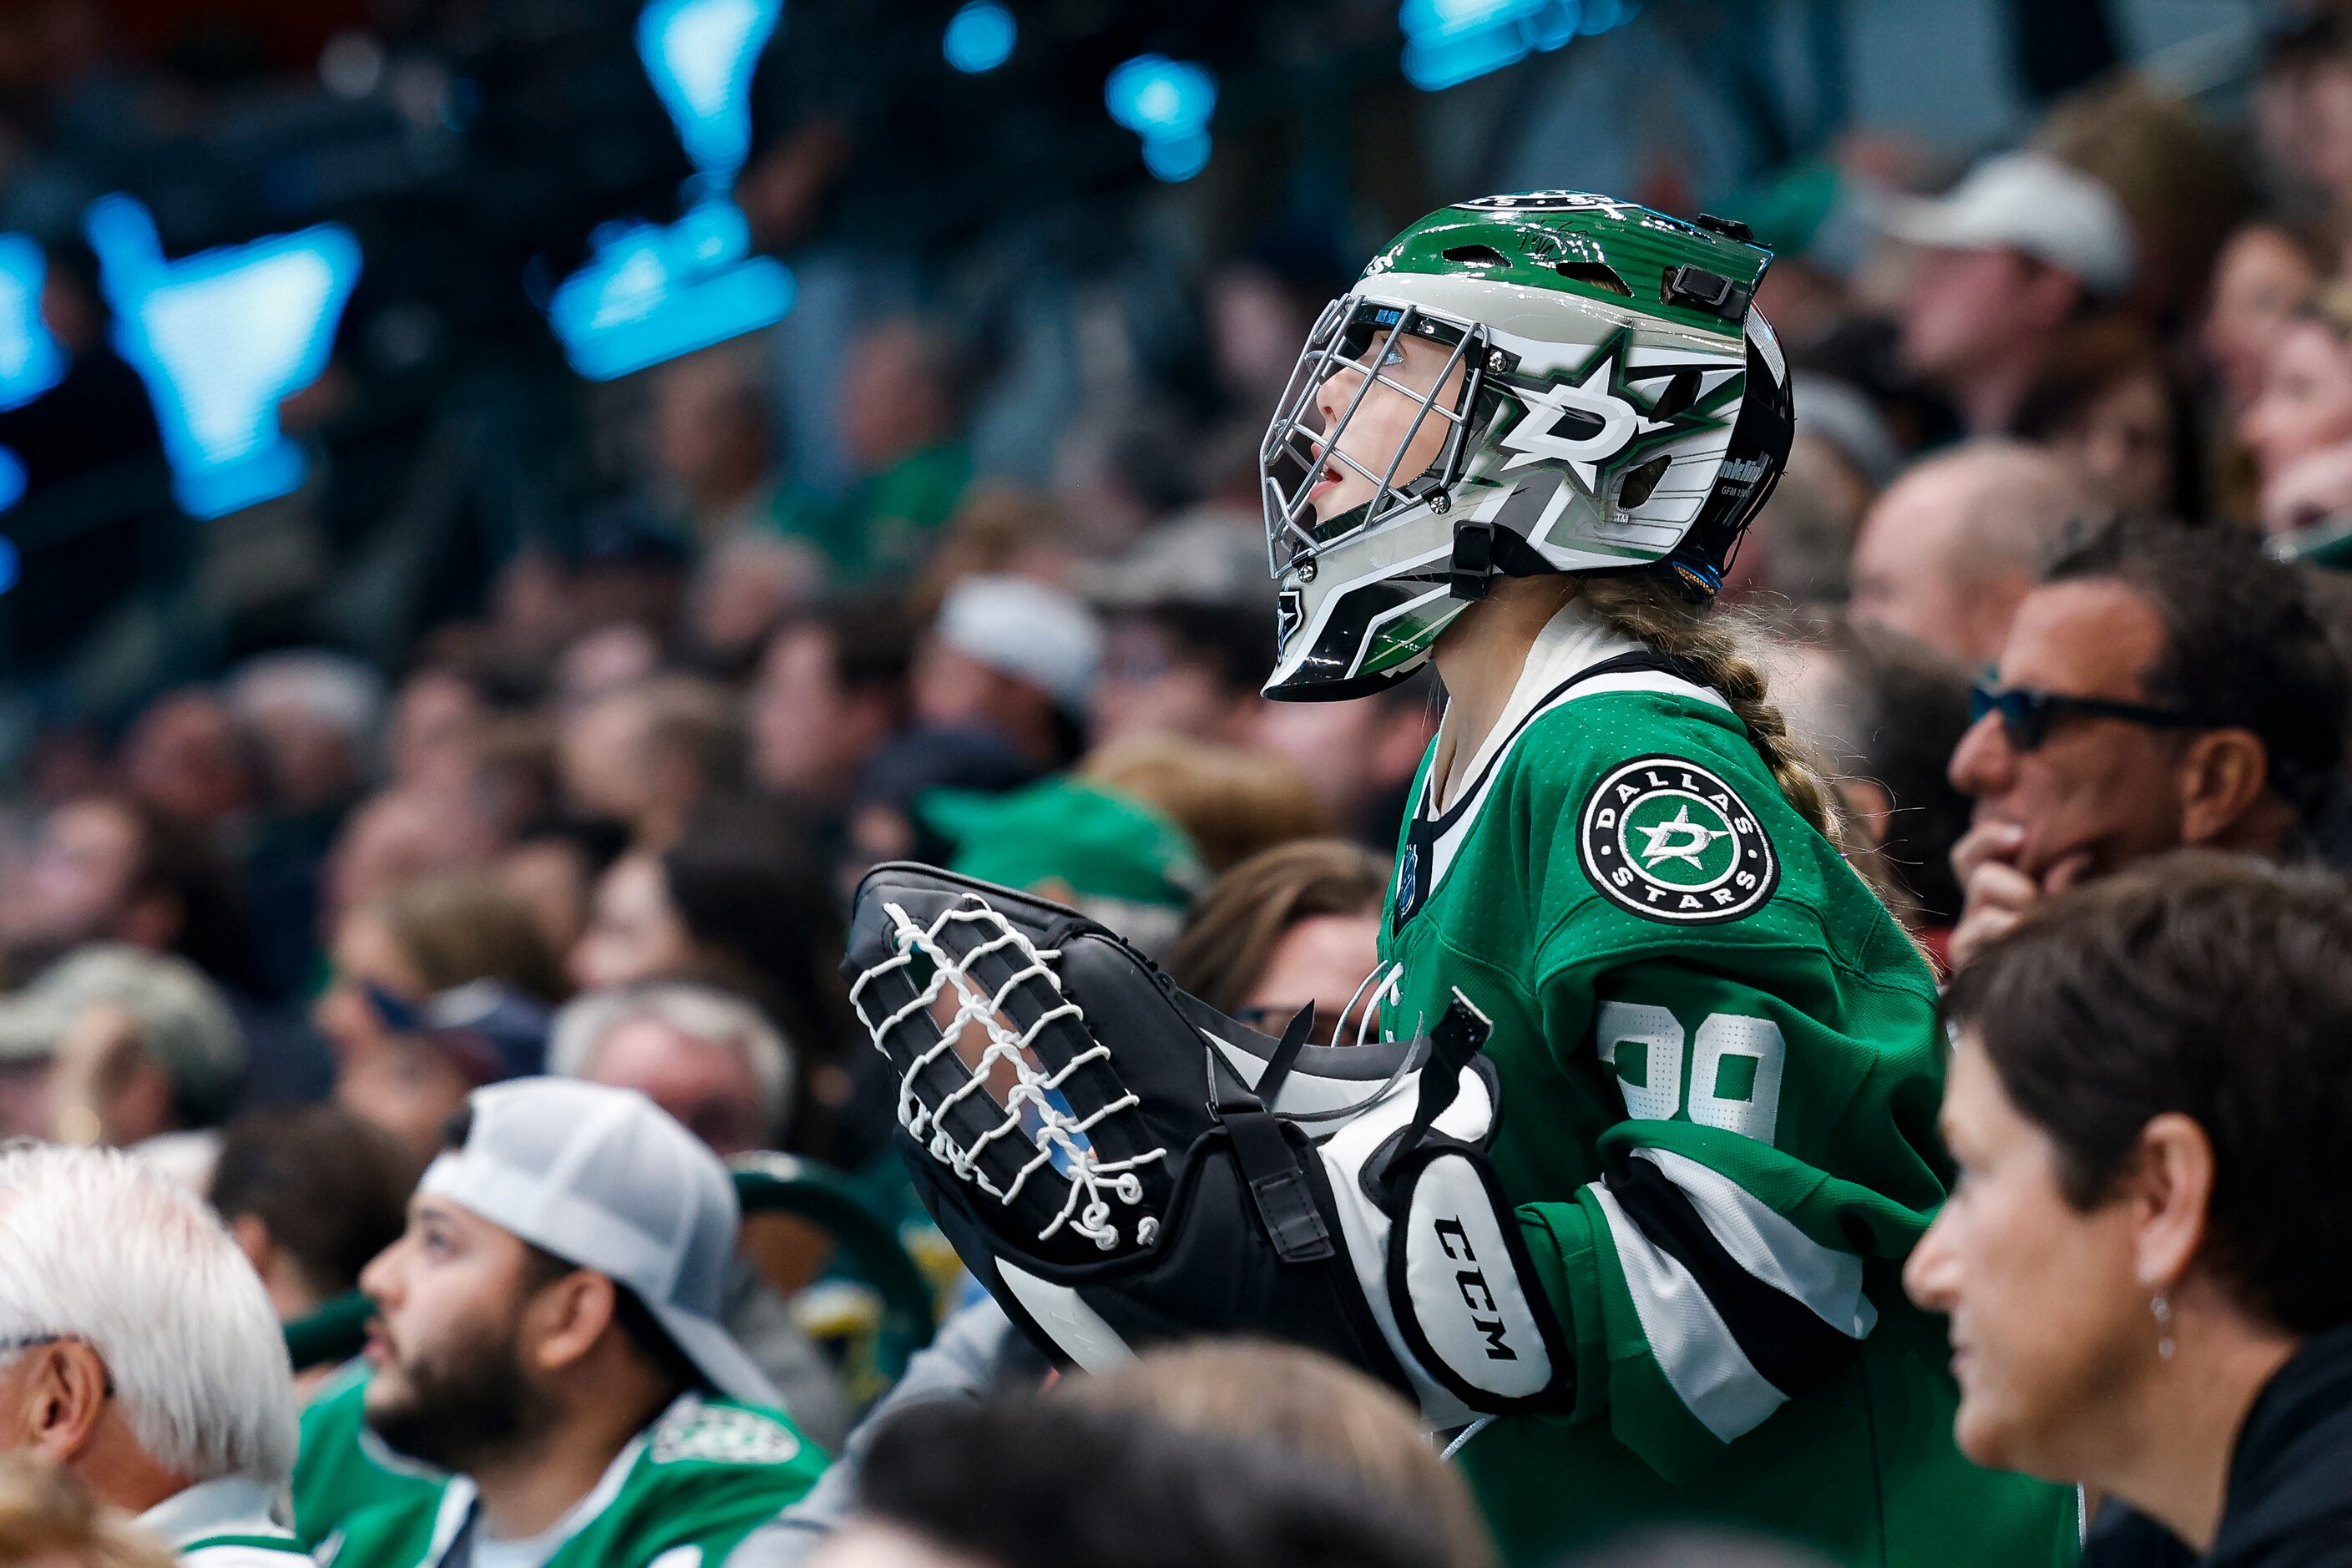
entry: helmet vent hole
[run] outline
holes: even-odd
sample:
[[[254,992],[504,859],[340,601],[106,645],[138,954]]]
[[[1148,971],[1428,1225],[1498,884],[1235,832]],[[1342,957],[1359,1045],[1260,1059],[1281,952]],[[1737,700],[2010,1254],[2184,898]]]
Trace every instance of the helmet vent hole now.
[[[1553,264],[1554,270],[1561,277],[1599,288],[1620,296],[1631,298],[1633,291],[1622,277],[1611,267],[1603,263],[1589,261],[1561,261]]]
[[[1492,246],[1481,244],[1470,244],[1449,248],[1442,252],[1444,259],[1461,264],[1483,267],[1501,267],[1508,264],[1508,258]]]
[[[1684,369],[1675,374],[1658,398],[1653,412],[1653,417],[1669,417],[1685,411],[1696,400],[1700,382],[1700,373],[1695,369]]]
[[[1637,509],[1648,500],[1670,465],[1671,458],[1662,454],[1629,470],[1621,484],[1618,503],[1621,509]]]

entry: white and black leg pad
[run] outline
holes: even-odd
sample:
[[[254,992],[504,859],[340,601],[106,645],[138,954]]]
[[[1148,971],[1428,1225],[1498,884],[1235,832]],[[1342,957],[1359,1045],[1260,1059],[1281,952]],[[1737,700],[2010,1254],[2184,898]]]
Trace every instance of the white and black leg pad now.
[[[1505,1201],[1491,1167],[1476,1150],[1439,1139],[1414,1149],[1381,1175],[1392,1220],[1386,1261],[1388,1302],[1405,1351],[1426,1374],[1473,1410],[1489,1412],[1563,1405],[1573,1392],[1573,1360],[1537,1277],[1515,1213]]]

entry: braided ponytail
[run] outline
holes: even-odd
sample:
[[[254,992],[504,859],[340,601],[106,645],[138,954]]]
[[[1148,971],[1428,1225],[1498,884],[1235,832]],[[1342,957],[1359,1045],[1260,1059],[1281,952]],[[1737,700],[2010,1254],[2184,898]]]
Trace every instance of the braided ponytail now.
[[[1690,666],[1696,678],[1721,696],[1745,725],[1751,742],[1790,805],[1843,854],[1851,847],[1841,805],[1826,773],[1802,741],[1790,733],[1780,710],[1768,698],[1765,673],[1742,652],[1737,636],[1660,574],[1632,573],[1573,578],[1586,608],[1601,622],[1664,656]]]

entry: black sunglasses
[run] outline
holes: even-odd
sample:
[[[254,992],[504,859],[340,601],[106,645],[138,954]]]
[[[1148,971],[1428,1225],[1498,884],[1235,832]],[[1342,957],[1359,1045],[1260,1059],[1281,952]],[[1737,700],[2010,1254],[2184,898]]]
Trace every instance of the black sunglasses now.
[[[2053,718],[2068,714],[2105,717],[2156,728],[2206,728],[2207,721],[2179,710],[2116,700],[2054,693],[2024,687],[2000,689],[1979,680],[1971,687],[1969,703],[1970,723],[1976,723],[1990,713],[1999,713],[2007,742],[2018,752],[2030,752],[2043,743]]]

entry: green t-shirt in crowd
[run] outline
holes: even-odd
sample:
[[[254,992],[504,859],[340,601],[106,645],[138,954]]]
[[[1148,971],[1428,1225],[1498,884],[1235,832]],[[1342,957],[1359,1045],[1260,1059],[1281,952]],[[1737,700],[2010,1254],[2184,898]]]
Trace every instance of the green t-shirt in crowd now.
[[[853,587],[882,578],[901,578],[919,567],[971,479],[971,456],[960,444],[946,444],[919,450],[860,481],[837,500],[798,490],[779,496],[771,513],[774,526],[788,537],[808,540],[825,556],[835,586]]]
[[[1802,1541],[1845,1564],[1910,1568],[2068,1563],[2078,1550],[2074,1491],[1972,1467],[1956,1449],[1944,1323],[1908,1303],[1900,1265],[1946,1194],[1948,1165],[1934,1131],[1943,1079],[1932,976],[1903,931],[1830,843],[1786,801],[1738,719],[1714,692],[1626,658],[1637,652],[1570,610],[1541,636],[1502,720],[1439,810],[1423,761],[1383,924],[1383,957],[1400,965],[1383,1013],[1399,1037],[1433,1025],[1457,987],[1494,1023],[1486,1048],[1502,1085],[1494,1160],[1574,1358],[1575,1404],[1562,1415],[1499,1418],[1470,1436],[1458,1456],[1509,1562],[1540,1563],[1629,1524],[1711,1521]]]
[[[533,1545],[532,1556],[547,1568],[718,1568],[744,1537],[805,1495],[827,1465],[824,1452],[804,1439],[782,1412],[692,1394],[682,1395],[618,1455],[597,1487]],[[477,1528],[473,1483],[454,1476],[427,1489],[363,1507],[342,1521],[317,1549],[319,1562],[335,1568],[436,1568]]]
[[[390,1450],[365,1426],[363,1403],[371,1372],[364,1361],[353,1360],[338,1371],[320,1389],[300,1416],[300,1440],[291,1486],[296,1539],[312,1550],[357,1510],[382,1503],[436,1495],[445,1478],[439,1472]]]

